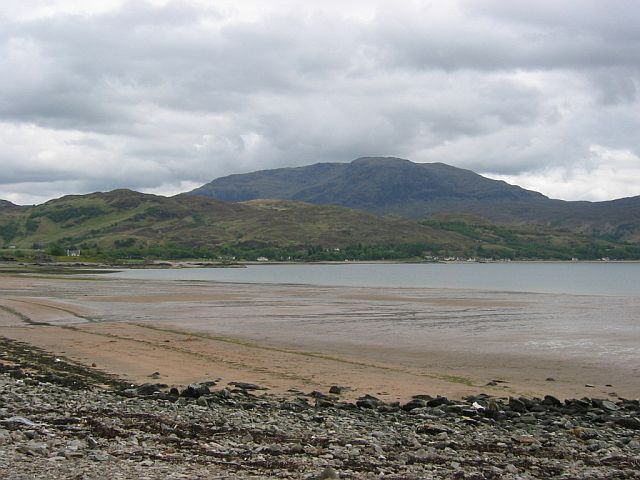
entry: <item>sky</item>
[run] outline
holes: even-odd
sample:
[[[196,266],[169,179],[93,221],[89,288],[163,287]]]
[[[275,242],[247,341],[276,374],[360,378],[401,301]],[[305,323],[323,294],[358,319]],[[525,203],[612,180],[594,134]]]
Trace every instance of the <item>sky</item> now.
[[[395,156],[418,162],[443,162],[566,200],[604,200],[640,194],[640,2],[633,0],[471,0],[445,1],[305,0],[251,1],[1,0],[0,15],[0,198],[29,205],[64,195],[125,188],[166,195],[187,191],[223,175],[322,162],[346,162],[362,156]]]

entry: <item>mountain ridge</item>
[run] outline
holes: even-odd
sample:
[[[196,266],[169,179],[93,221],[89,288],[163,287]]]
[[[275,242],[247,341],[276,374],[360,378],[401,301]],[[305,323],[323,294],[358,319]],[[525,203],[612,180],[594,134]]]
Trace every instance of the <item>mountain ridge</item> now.
[[[357,209],[380,215],[393,215],[414,219],[427,218],[436,214],[459,214],[470,213],[500,224],[539,225],[556,228],[568,228],[576,232],[606,236],[617,240],[640,241],[640,196],[624,198],[601,202],[554,200],[540,193],[501,181],[488,178],[471,171],[440,163],[417,163],[394,157],[361,157],[349,163],[320,163],[307,166],[273,169],[221,177],[187,193],[234,202],[262,198],[297,200],[319,205],[334,204]]]
[[[514,200],[519,198],[536,199],[547,199],[542,194],[511,185],[501,180],[489,179],[469,170],[457,168],[443,163],[417,163],[395,157],[361,157],[348,163],[319,163],[307,166],[282,168],[230,175],[216,179],[188,193],[216,198],[226,201],[241,201],[259,198],[278,198],[273,195],[280,195],[286,199],[306,201],[310,203],[325,204],[330,200],[329,195],[339,188],[352,189],[354,180],[377,180],[379,185],[384,181],[388,189],[380,193],[384,195],[403,187],[416,198],[440,197],[463,198],[476,197]],[[353,208],[363,200],[353,198],[351,202],[339,204]],[[418,169],[427,174],[417,178],[413,175]],[[258,190],[252,191],[253,186],[251,182],[258,180]],[[266,192],[266,197],[256,197],[256,192]],[[464,192],[462,186],[473,186],[471,190]],[[231,183],[231,188],[223,188]],[[376,192],[372,189],[369,194]]]

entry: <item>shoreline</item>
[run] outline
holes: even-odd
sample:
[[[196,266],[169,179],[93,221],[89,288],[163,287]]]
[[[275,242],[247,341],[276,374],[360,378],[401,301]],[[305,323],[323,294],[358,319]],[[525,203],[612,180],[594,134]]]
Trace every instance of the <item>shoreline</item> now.
[[[563,349],[554,358],[520,351],[517,341],[554,336],[538,320],[558,308],[591,310],[590,304],[564,304],[564,296],[497,294],[479,296],[474,293],[402,288],[389,289],[161,281],[141,281],[85,276],[0,276],[0,477],[10,480],[29,478],[175,478],[325,480],[505,479],[637,478],[640,465],[640,393],[633,366],[625,369],[597,358],[574,358]],[[488,312],[491,335],[476,329],[475,313]],[[534,321],[528,331],[518,321],[524,311]],[[515,326],[502,321],[512,315]],[[427,330],[414,329],[424,323]]]
[[[495,350],[495,336],[477,337],[477,333],[438,328],[428,336],[408,329],[404,334],[402,322],[394,332],[394,346],[385,340],[389,334],[385,327],[388,318],[425,316],[454,315],[463,318],[470,311],[496,311],[497,319],[531,309],[531,302],[545,303],[542,298],[509,294],[478,298],[471,292],[447,292],[446,297],[436,290],[319,287],[307,285],[255,284],[107,280],[70,276],[56,279],[4,276],[0,308],[0,335],[23,341],[73,359],[136,382],[145,382],[153,372],[159,372],[161,381],[175,386],[216,379],[264,384],[277,393],[292,388],[311,388],[326,392],[331,385],[352,386],[351,399],[363,394],[377,395],[388,401],[407,401],[414,394],[441,394],[456,398],[475,393],[498,395],[543,395],[549,393],[561,398],[595,395],[638,398],[640,387],[631,370],[607,365],[604,360],[572,358],[563,354],[527,356],[518,348]],[[508,345],[534,333],[501,331],[499,344]],[[478,350],[478,341],[486,345],[487,350]]]
[[[535,399],[514,396],[503,400],[476,394],[455,402],[445,397],[418,396],[401,405],[365,395],[352,402],[341,400],[341,392],[291,392],[277,397],[245,382],[222,388],[213,381],[168,391],[168,386],[155,383],[136,384],[99,372],[25,344],[0,339],[0,390],[4,395],[0,410],[0,475],[9,480],[27,478],[67,479],[83,475],[90,478],[222,478],[233,480],[279,478],[291,480],[372,479],[385,480],[435,478],[485,479],[612,478],[638,478],[639,455],[640,405],[639,401],[590,398],[562,402],[553,396]]]
[[[37,262],[12,262],[0,261],[0,275],[3,269],[36,267],[34,268],[75,268],[80,269],[84,268],[111,269],[176,269],[191,268],[195,269],[204,268],[242,268],[248,266],[293,265],[347,265],[351,264],[360,265],[403,265],[407,264],[416,265],[430,265],[491,264],[635,264],[640,263],[640,259],[636,260],[618,260],[614,259],[606,260],[595,259],[591,260],[561,260],[557,259],[545,260],[502,260],[498,259],[490,261],[457,260],[447,261],[424,261],[408,259],[404,260],[355,260],[333,261],[278,261],[274,260],[264,261],[235,261],[227,263],[221,261],[181,260],[160,259],[147,263],[132,263],[110,264],[95,262],[69,260],[71,261]]]

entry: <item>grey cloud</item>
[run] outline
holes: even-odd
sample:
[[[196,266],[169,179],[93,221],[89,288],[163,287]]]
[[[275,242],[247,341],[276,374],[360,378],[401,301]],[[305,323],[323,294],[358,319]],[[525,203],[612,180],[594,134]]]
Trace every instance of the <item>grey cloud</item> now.
[[[636,68],[640,44],[640,10],[634,0],[590,1],[562,1],[548,0],[531,2],[491,0],[461,1],[461,11],[444,19],[422,5],[399,17],[393,13],[393,7],[389,7],[390,14],[381,18],[373,35],[374,42],[382,38],[381,49],[388,61],[407,67],[424,68],[495,70],[500,69],[554,69],[559,68],[590,69],[596,66],[610,67],[623,65]]]
[[[592,145],[637,152],[640,28],[640,7],[624,0],[609,2],[584,1],[503,2],[480,0],[442,8],[422,2],[385,2],[369,21],[329,14],[296,15],[285,10],[249,20],[229,21],[221,11],[174,1],[160,7],[142,2],[125,2],[121,8],[95,15],[57,15],[25,21],[0,19],[0,69],[11,74],[0,77],[0,121],[15,128],[19,135],[0,137],[9,148],[0,158],[0,198],[12,185],[52,181],[61,190],[73,187],[83,192],[121,187],[148,189],[210,180],[218,175],[322,161],[347,161],[363,155],[396,155],[419,161],[443,161],[493,174],[519,176],[584,162]],[[45,169],[49,156],[59,165]]]
[[[544,30],[569,32],[574,35],[579,35],[611,39],[632,40],[640,41],[640,33],[637,27],[640,20],[640,14],[636,0],[610,0],[605,2],[598,0],[539,0],[535,2],[521,1],[504,2],[500,0],[464,0],[462,3],[467,11],[505,22],[516,22],[520,24],[535,26]]]
[[[596,69],[590,73],[588,77],[592,83],[597,94],[597,98],[603,105],[610,105],[633,104],[637,99],[637,94],[640,87],[640,67],[636,70],[625,68],[601,69]]]

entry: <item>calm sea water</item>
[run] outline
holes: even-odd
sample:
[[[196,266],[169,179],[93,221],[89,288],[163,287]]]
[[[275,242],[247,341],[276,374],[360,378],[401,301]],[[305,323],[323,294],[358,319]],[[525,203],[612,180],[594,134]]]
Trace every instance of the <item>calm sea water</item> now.
[[[567,376],[562,367],[568,365],[581,376],[577,384],[612,384],[635,397],[640,389],[640,263],[513,263],[486,264],[327,264],[253,265],[243,268],[208,268],[128,270],[108,275],[137,281],[144,291],[222,292],[231,294],[228,299],[179,300],[134,305],[133,309],[118,313],[118,308],[129,308],[126,303],[109,302],[109,315],[119,318],[160,321],[165,318],[182,327],[314,351],[352,354],[356,351],[428,369],[432,367],[425,352],[451,359],[454,369],[476,357],[480,365],[490,359],[506,363],[515,378],[534,364],[542,383],[547,376]],[[289,284],[319,286],[315,288],[289,288]]]
[[[640,296],[640,263],[577,263],[494,263],[482,264],[474,263],[452,264],[321,264],[251,265],[246,268],[209,268],[125,270],[110,275],[115,277],[138,279],[208,281],[240,283],[302,284],[332,286],[391,287],[434,288],[441,289],[467,289],[489,291],[521,292],[590,295]]]

